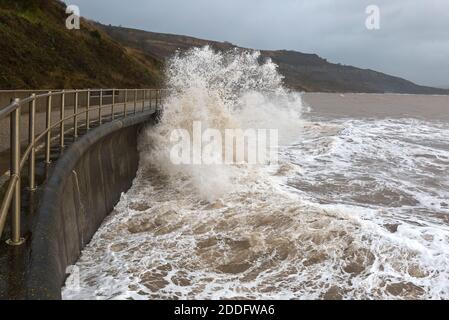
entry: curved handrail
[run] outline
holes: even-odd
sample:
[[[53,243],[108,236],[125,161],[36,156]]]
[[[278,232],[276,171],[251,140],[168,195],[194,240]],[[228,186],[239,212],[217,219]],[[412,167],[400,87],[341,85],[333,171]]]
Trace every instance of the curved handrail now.
[[[51,91],[37,95],[33,93],[28,97],[21,99],[16,98],[8,105],[0,111],[0,122],[9,115],[11,119],[10,133],[11,139],[11,154],[10,179],[3,199],[0,206],[0,237],[1,237],[9,210],[12,204],[12,235],[8,243],[12,245],[20,245],[24,241],[20,236],[20,204],[21,196],[20,192],[21,174],[27,162],[29,163],[29,191],[35,191],[35,153],[45,146],[46,163],[50,162],[51,135],[53,130],[60,126],[59,138],[61,142],[60,147],[64,147],[64,135],[72,131],[76,139],[78,127],[78,117],[85,115],[86,119],[85,127],[86,131],[90,130],[90,122],[98,122],[99,126],[106,115],[113,121],[116,115],[114,111],[115,105],[123,105],[123,117],[145,111],[145,105],[148,101],[151,108],[153,100],[157,109],[162,104],[162,93],[168,89],[144,89],[140,88],[130,89],[76,89]],[[28,104],[29,108],[29,141],[21,155],[20,134],[21,107]],[[36,100],[47,98],[46,119],[45,129],[35,135],[35,128]],[[56,96],[61,96],[60,117],[56,122],[52,122],[52,98]],[[74,94],[74,112],[69,115],[65,115],[65,95]],[[85,109],[79,111],[79,95],[87,92]],[[112,92],[112,104],[103,104],[104,98],[109,97],[104,95],[105,92]],[[65,122],[73,119],[73,127],[64,131]],[[99,106],[90,107],[90,100],[99,98]],[[124,91],[124,100],[116,103],[115,99],[118,91],[118,96]],[[129,97],[132,97],[133,111],[127,113]],[[98,119],[90,120],[90,112],[98,112]],[[102,109],[109,109],[109,114],[102,114]],[[141,109],[137,112],[137,104],[142,104]],[[137,92],[145,92],[138,97]],[[98,96],[90,94],[98,92]],[[134,97],[128,93],[134,93]],[[156,95],[150,94],[156,91]],[[42,141],[46,137],[46,141]]]
[[[0,121],[4,118],[19,107],[34,100],[37,100],[43,98],[65,94],[83,93],[92,92],[101,92],[99,91],[107,92],[115,90],[118,91],[154,91],[161,92],[170,90],[168,89],[144,89],[140,88],[132,89],[125,89],[111,88],[109,89],[72,89],[66,90],[50,91],[46,93],[35,95],[35,97],[30,96],[22,99],[17,99],[12,102],[4,108],[0,109]]]
[[[0,120],[1,120],[7,116],[12,112],[16,110],[20,106],[19,103],[19,99],[15,99],[14,101],[9,104],[9,105],[4,108],[0,110]]]
[[[87,112],[83,110],[75,114],[72,114],[62,119],[61,119],[47,128],[43,131],[37,136],[36,135],[34,143],[28,144],[28,146],[23,153],[22,158],[21,156],[20,168],[23,169],[23,167],[32,149],[36,147],[36,145],[40,144],[36,143],[46,136],[47,133],[54,129],[62,123],[75,117],[86,113]],[[90,108],[89,107],[89,112],[94,111],[96,111],[102,108],[106,108],[103,105],[102,107]],[[73,128],[72,128],[68,130],[64,132],[67,133],[73,130]]]
[[[6,221],[7,213],[11,204],[12,197],[14,192],[14,189],[19,179],[19,175],[13,174],[8,184],[7,191],[6,189],[5,197],[1,205],[0,210],[0,235],[2,234],[4,227]]]

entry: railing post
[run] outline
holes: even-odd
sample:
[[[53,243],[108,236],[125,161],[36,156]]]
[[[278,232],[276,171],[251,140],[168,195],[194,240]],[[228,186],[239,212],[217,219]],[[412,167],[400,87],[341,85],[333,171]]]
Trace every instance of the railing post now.
[[[152,98],[153,94],[152,96],[152,91],[150,88],[149,93],[149,101],[150,111],[152,108]]]
[[[134,114],[136,114],[137,110],[137,89],[135,89],[134,92]]]
[[[79,94],[78,90],[75,90],[74,103],[74,138],[75,140],[78,136],[78,110],[79,98]]]
[[[11,208],[12,212],[11,229],[11,238],[7,240],[7,244],[15,246],[20,245],[26,241],[21,237],[20,228],[21,193],[20,172],[20,124],[20,104],[10,115],[11,144],[10,148],[11,154],[11,177],[15,176],[19,177],[15,185]],[[16,104],[19,104],[19,99],[15,99]]]
[[[90,100],[91,94],[90,89],[88,89],[87,93],[87,97],[86,114],[86,130],[87,132],[90,128],[90,115],[89,111],[90,107]]]
[[[51,119],[52,99],[52,93],[50,90],[49,95],[47,100],[46,119],[46,130],[48,130],[46,134],[46,138],[45,149],[46,149],[45,156],[45,161],[48,165],[51,161],[50,159],[51,139],[51,128],[50,130],[51,124]]]
[[[145,89],[142,89],[142,112],[144,111],[145,105]]]
[[[115,89],[112,89],[112,100],[111,115],[111,120],[114,120],[115,116],[114,114],[115,100]]]
[[[145,93],[145,100],[149,102],[150,105],[149,89],[148,91],[146,88]]]
[[[145,102],[148,101],[149,101],[148,92],[149,94],[149,92],[146,88],[144,91],[144,98]]]
[[[125,89],[124,98],[124,117],[128,116],[127,115],[127,107],[128,93],[128,89]]]
[[[99,105],[99,110],[98,115],[99,119],[98,121],[100,126],[102,123],[102,111],[103,95],[103,89],[100,89],[100,96],[99,100],[100,98]]]
[[[64,149],[65,145],[65,120],[64,122],[65,114],[65,90],[62,90],[61,99],[60,119],[61,123],[60,124],[60,148],[61,150]]]
[[[29,137],[29,144],[31,147],[29,158],[29,170],[28,174],[29,178],[29,190],[33,192],[36,188],[35,179],[35,145],[34,147],[35,141],[35,120],[36,104],[35,95],[34,93],[31,95],[32,99],[29,106],[29,131],[28,129]]]

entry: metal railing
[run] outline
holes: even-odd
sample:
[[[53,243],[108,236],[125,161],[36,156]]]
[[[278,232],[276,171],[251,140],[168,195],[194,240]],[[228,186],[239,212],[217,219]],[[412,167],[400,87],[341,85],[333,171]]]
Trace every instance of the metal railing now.
[[[33,193],[37,188],[36,177],[36,153],[44,149],[43,159],[46,165],[51,164],[51,154],[52,142],[56,141],[57,146],[61,153],[66,145],[66,139],[71,132],[72,139],[76,141],[81,129],[87,131],[108,121],[146,111],[150,108],[156,110],[161,107],[163,89],[84,89],[82,90],[68,90],[52,91],[42,94],[32,94],[28,97],[23,99],[11,99],[11,103],[4,108],[0,109],[0,122],[9,116],[10,120],[9,134],[10,138],[10,155],[9,180],[0,207],[0,239],[3,232],[8,214],[11,213],[11,235],[7,243],[14,246],[21,245],[25,241],[21,234],[21,222],[22,180],[25,176],[24,169],[27,163],[28,190]],[[36,102],[46,98],[45,119],[45,129],[36,134]],[[28,106],[28,135],[28,140],[25,144],[21,142],[21,123],[22,118],[21,111],[24,106]],[[69,96],[72,100],[72,112],[68,115],[68,109],[65,101]],[[59,110],[54,110],[55,98],[59,98]],[[60,114],[57,121],[51,121],[56,112]],[[80,107],[80,98],[84,98],[84,103]],[[98,100],[97,104],[91,102]],[[91,115],[97,113],[96,117]],[[71,127],[66,129],[66,125]]]

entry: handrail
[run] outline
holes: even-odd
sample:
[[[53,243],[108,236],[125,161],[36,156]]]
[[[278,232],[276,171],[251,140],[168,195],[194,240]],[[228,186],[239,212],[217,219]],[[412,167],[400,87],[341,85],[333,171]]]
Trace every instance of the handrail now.
[[[0,120],[1,120],[7,116],[12,112],[16,110],[19,106],[19,104],[17,101],[13,101],[13,102],[9,104],[9,105],[4,108],[0,110]]]
[[[35,95],[35,98],[31,96],[22,99],[18,102],[14,101],[12,102],[4,108],[0,109],[0,120],[9,115],[12,111],[16,110],[19,106],[30,102],[34,99],[39,100],[37,99],[53,96],[65,94],[83,93],[92,92],[107,92],[115,90],[116,91],[128,91],[132,90],[141,91],[156,91],[161,92],[168,91],[168,89],[143,89],[139,88],[135,89],[117,89],[112,88],[110,89],[74,89],[55,91],[51,91],[46,93]],[[94,97],[97,98],[97,96]]]
[[[6,191],[4,200],[1,205],[0,210],[0,235],[2,234],[4,226],[6,221],[7,215],[9,209],[16,184],[19,179],[19,176],[15,175],[12,175],[8,185],[7,191]]]
[[[52,141],[56,138],[60,141],[59,146],[62,150],[65,146],[65,135],[73,132],[74,141],[78,136],[78,129],[83,128],[89,131],[92,123],[96,123],[100,126],[106,120],[113,120],[117,117],[126,117],[146,110],[146,106],[153,107],[154,100],[156,111],[162,107],[162,93],[167,89],[144,89],[140,88],[130,89],[113,89],[76,89],[52,91],[40,94],[33,94],[25,98],[12,100],[10,104],[0,110],[0,122],[9,115],[10,119],[11,161],[9,170],[10,177],[6,191],[0,206],[0,238],[2,234],[8,214],[11,210],[12,219],[11,224],[11,237],[6,243],[16,246],[22,244],[26,240],[21,237],[20,223],[21,183],[22,173],[28,161],[28,190],[33,193],[36,189],[35,175],[36,159],[36,153],[45,147],[45,163],[50,163]],[[20,137],[21,117],[21,107],[28,104],[29,109],[28,118],[28,142],[21,155],[21,141]],[[36,101],[46,98],[45,123],[45,128],[36,134]],[[54,109],[53,96],[61,97],[59,109],[60,115],[58,121],[52,121],[52,115],[58,108]],[[73,110],[71,114],[67,115],[65,109],[67,95],[74,95]],[[112,104],[104,104],[105,97],[110,99],[111,95],[103,95],[107,92],[112,92]],[[86,103],[80,107],[80,95],[86,93]],[[52,138],[52,130],[60,128],[58,136]],[[65,131],[65,125],[68,120],[73,120],[69,129]],[[91,106],[91,100],[98,100],[98,106]],[[97,119],[91,117],[91,112],[98,113]],[[84,114],[85,124],[79,121]],[[121,106],[123,107],[123,111],[114,112]],[[103,113],[103,109],[108,109],[110,113]],[[137,103],[143,106],[137,110]],[[91,94],[99,92],[99,96]],[[128,106],[133,110],[128,112]],[[128,101],[131,96],[132,100]]]
[[[47,133],[54,129],[58,126],[63,122],[70,119],[80,115],[85,114],[86,111],[82,111],[75,114],[70,115],[58,121],[47,128],[43,131],[37,136],[35,138],[35,142],[39,141],[46,136]],[[30,144],[24,152],[22,157],[21,164],[21,168],[23,167],[26,162],[27,159],[26,159],[30,152],[33,146],[34,148],[36,144]],[[104,106],[102,107],[90,108],[89,111],[96,111],[101,108],[105,108]],[[72,131],[73,131],[74,128],[68,129],[70,130],[65,131],[65,133]]]

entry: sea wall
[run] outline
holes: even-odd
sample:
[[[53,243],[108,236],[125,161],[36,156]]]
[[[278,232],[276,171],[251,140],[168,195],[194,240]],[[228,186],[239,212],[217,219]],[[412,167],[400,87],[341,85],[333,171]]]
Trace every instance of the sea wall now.
[[[113,209],[120,198],[121,193],[129,189],[136,174],[139,158],[137,147],[137,139],[139,132],[144,125],[152,125],[155,121],[155,116],[149,113],[143,113],[122,120],[118,120],[104,125],[91,131],[70,146],[56,164],[45,186],[37,213],[37,220],[32,233],[30,257],[30,262],[26,277],[26,290],[28,299],[61,299],[61,288],[66,278],[66,267],[75,263],[84,247],[90,240],[105,218]]]

